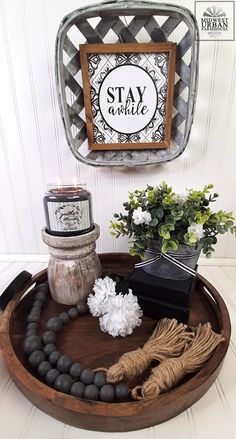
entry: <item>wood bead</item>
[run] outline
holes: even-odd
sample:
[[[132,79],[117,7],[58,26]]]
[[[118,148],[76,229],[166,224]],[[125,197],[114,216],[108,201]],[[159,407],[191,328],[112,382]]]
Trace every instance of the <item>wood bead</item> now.
[[[43,343],[46,344],[51,343],[55,343],[56,339],[56,336],[55,332],[51,331],[45,331],[42,337]]]
[[[39,365],[37,369],[37,372],[40,377],[44,377],[47,373],[52,367],[50,363],[47,361],[42,361]]]
[[[36,307],[42,308],[43,302],[40,300],[36,299],[33,303],[32,308],[33,309]]]
[[[76,305],[76,309],[77,309],[79,314],[83,314],[87,313],[89,308],[88,307],[87,303],[85,302],[80,302]]]
[[[69,316],[67,312],[63,312],[59,314],[58,318],[64,323],[68,322],[69,320]]]
[[[36,322],[31,322],[27,324],[27,330],[34,329],[36,329],[37,331],[38,327],[38,323]]]
[[[68,372],[72,364],[72,361],[70,357],[64,354],[62,355],[61,355],[57,362],[57,369],[61,372],[63,373]]]
[[[90,368],[87,368],[83,369],[80,376],[80,380],[83,384],[87,385],[92,384],[94,378],[94,374],[93,370],[89,369]]]
[[[50,330],[56,333],[59,332],[62,327],[63,322],[62,321],[60,318],[54,317],[50,319],[49,319],[46,325],[46,329],[49,330]]]
[[[27,337],[24,342],[23,345],[23,351],[28,355],[37,350],[40,350],[42,346],[41,340],[39,336],[34,335],[30,335],[32,336]]]
[[[50,369],[46,374],[45,379],[45,380],[48,385],[52,386],[56,379],[60,374],[60,372],[55,368]]]
[[[71,319],[76,319],[78,316],[78,312],[76,308],[74,307],[72,309],[71,307],[68,311],[68,314]]]
[[[35,296],[35,300],[39,300],[43,302],[46,300],[47,294],[44,292],[40,290]]]
[[[80,363],[76,362],[74,362],[71,366],[69,372],[72,377],[78,379],[80,376],[82,371],[82,367]]]
[[[37,330],[35,329],[29,329],[28,331],[27,329],[25,336],[26,338],[33,335],[37,335]]]
[[[27,322],[37,322],[35,323],[39,322],[40,318],[40,314],[36,313],[38,314],[34,313],[30,313],[27,318]]]
[[[59,374],[54,383],[54,388],[58,391],[65,393],[69,393],[73,381],[70,375],[65,373],[63,374]]]
[[[73,383],[70,390],[70,394],[76,397],[78,397],[82,398],[84,396],[85,386],[84,384],[78,381],[74,383]]]
[[[84,392],[84,397],[85,399],[94,400],[96,401],[97,400],[99,395],[99,391],[97,387],[95,385],[91,384],[87,386],[86,385]]]
[[[106,377],[104,372],[97,372],[94,377],[93,384],[97,386],[99,388],[100,388],[106,384]]]
[[[37,350],[33,352],[32,352],[29,357],[28,360],[29,364],[33,367],[35,368],[39,366],[38,365],[46,359],[46,357],[43,351],[41,350]]]
[[[113,401],[115,396],[115,392],[114,387],[110,384],[105,384],[100,390],[100,397],[101,401],[106,402],[111,402]]]
[[[62,354],[59,351],[55,350],[51,353],[50,354],[48,358],[48,360],[52,365],[52,366],[56,365],[58,360]]]
[[[115,385],[115,394],[116,398],[120,401],[124,401],[128,399],[130,391],[130,390],[127,384],[121,382]]]
[[[54,351],[56,350],[56,348],[55,344],[51,343],[49,343],[45,345],[43,349],[44,353],[48,356]]]

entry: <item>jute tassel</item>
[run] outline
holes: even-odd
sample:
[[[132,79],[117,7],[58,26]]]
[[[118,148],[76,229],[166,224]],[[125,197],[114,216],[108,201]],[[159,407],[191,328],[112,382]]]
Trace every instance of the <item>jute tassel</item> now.
[[[224,340],[221,334],[217,334],[212,331],[210,323],[200,324],[197,328],[195,336],[189,348],[178,358],[170,358],[165,360],[159,365],[153,369],[149,377],[142,386],[138,386],[133,389],[131,393],[133,399],[135,400],[156,398],[159,394],[171,389],[175,385],[186,375],[184,374],[192,373],[200,369],[209,358],[218,344]]]
[[[117,363],[110,367],[107,371],[107,381],[113,383],[124,380],[131,381],[136,377],[141,375],[151,364],[152,360],[162,361],[167,358],[181,355],[181,354],[192,339],[193,333],[189,332],[187,326],[182,323],[178,323],[175,319],[168,319],[166,318],[159,321],[153,333],[143,347],[126,353],[119,359]]]

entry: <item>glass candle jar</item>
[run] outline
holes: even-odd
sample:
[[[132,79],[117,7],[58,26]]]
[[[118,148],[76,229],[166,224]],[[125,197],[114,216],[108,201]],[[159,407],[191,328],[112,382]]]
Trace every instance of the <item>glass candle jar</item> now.
[[[47,185],[47,191],[44,197],[44,207],[46,219],[46,230],[49,234],[59,236],[74,236],[86,233],[92,230],[94,226],[92,212],[91,193],[85,189],[85,184],[78,184],[74,185],[62,185],[58,187],[55,185]]]

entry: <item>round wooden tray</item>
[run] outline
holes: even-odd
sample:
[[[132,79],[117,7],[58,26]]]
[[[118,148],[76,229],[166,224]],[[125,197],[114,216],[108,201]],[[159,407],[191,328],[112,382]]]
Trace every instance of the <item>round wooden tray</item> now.
[[[225,341],[219,345],[212,356],[202,369],[173,390],[161,395],[156,400],[132,401],[124,403],[107,403],[90,401],[77,398],[58,392],[41,382],[30,368],[22,351],[22,345],[26,324],[26,318],[33,300],[33,293],[23,294],[35,284],[46,280],[47,271],[43,270],[28,281],[9,303],[1,318],[0,331],[0,343],[9,372],[17,386],[30,401],[45,412],[61,421],[74,426],[92,430],[111,432],[119,432],[140,429],[155,425],[176,416],[195,402],[205,393],[217,377],[229,345],[230,333],[230,322],[228,312],[224,302],[214,287],[206,280],[198,274],[195,290],[192,296],[189,320],[189,324],[194,326],[201,322],[210,321],[214,330],[223,334]],[[152,332],[156,324],[155,320],[145,317],[141,326],[135,329],[131,336],[114,338],[100,331],[98,319],[88,314],[68,323],[57,337],[57,345],[59,350],[70,355],[72,359],[80,361],[84,366],[93,368],[110,366],[125,352],[136,348],[144,343]],[[126,275],[131,271],[135,260],[126,254],[112,254],[99,255],[105,272]],[[57,304],[49,297],[40,322],[42,330],[49,317],[56,315],[67,307]]]

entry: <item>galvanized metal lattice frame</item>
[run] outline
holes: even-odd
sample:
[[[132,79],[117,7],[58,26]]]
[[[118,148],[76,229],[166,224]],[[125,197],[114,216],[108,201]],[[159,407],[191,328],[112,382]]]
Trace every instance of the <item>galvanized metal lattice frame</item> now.
[[[68,143],[72,152],[77,159],[86,164],[97,166],[136,166],[166,162],[174,159],[182,153],[187,145],[192,126],[197,90],[199,41],[197,24],[195,18],[189,10],[183,7],[171,4],[160,4],[148,1],[131,0],[125,1],[109,1],[78,9],[65,17],[62,21],[58,31],[56,43],[56,79],[60,110]],[[86,39],[86,43],[103,43],[107,34],[111,29],[117,36],[117,43],[124,42],[143,42],[138,40],[137,36],[143,27],[150,37],[150,41],[155,42],[173,41],[170,37],[173,32],[183,21],[188,29],[177,44],[176,61],[176,70],[177,78],[174,89],[174,103],[175,113],[173,113],[172,124],[171,145],[169,149],[143,150],[106,151],[91,151],[84,155],[80,152],[81,147],[87,138],[86,125],[81,113],[84,108],[83,89],[75,78],[80,69],[80,60],[79,49],[73,44],[68,35],[72,26],[76,26]],[[186,63],[183,58],[188,50],[191,50],[190,62]],[[89,20],[95,17],[100,17],[99,21],[94,28]],[[168,16],[162,25],[158,25],[157,17]],[[73,102],[68,102],[66,88],[68,88],[73,98]],[[180,95],[188,88],[187,101]],[[131,20],[128,25],[122,18],[132,16]],[[63,53],[67,55],[69,62],[63,63]]]

